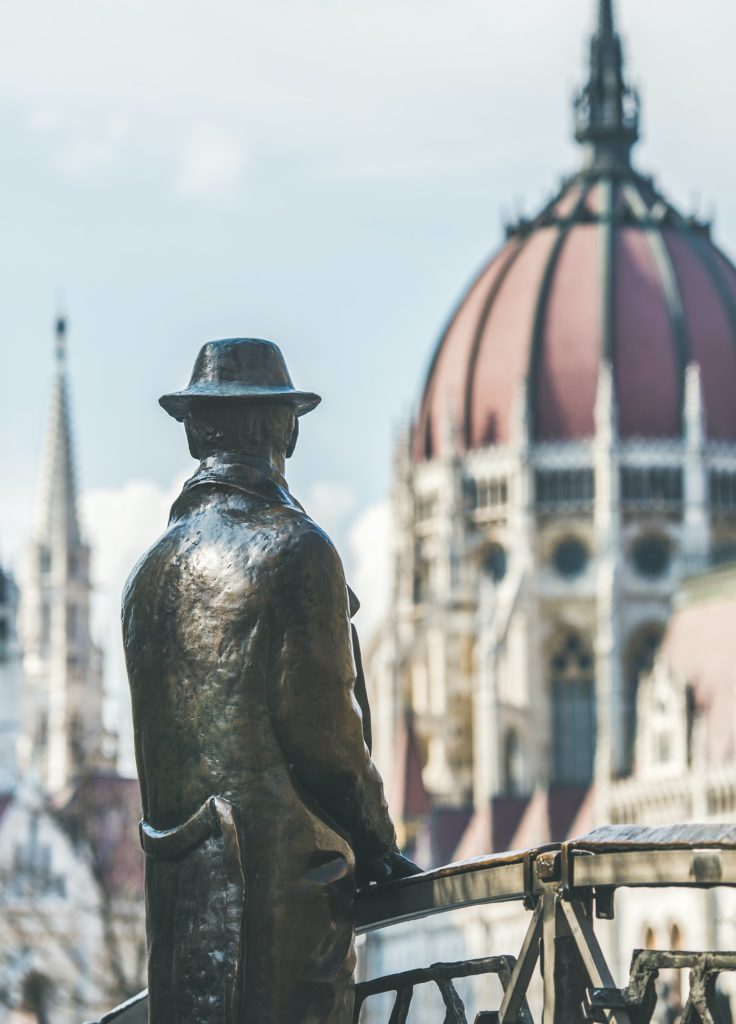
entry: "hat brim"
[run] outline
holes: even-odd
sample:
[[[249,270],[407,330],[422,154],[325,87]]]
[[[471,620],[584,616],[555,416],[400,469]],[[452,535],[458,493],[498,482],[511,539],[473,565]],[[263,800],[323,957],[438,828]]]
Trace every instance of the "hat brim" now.
[[[321,401],[321,397],[314,393],[298,391],[286,385],[265,387],[217,384],[219,385],[193,385],[185,390],[164,395],[159,398],[159,403],[169,415],[181,422],[192,407],[202,401],[225,400],[237,400],[261,404],[268,403],[287,403],[295,406],[296,416],[301,416],[313,410]]]

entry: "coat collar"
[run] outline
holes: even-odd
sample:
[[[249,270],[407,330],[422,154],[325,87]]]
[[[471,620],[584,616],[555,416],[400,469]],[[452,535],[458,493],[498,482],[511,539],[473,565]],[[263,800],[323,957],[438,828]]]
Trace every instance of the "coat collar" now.
[[[285,491],[289,491],[286,481],[273,464],[264,457],[251,456],[238,452],[216,454],[203,459],[197,471],[188,483],[196,480],[200,477],[208,476],[232,483],[257,481],[265,479],[274,482]]]
[[[185,482],[181,494],[172,508],[172,518],[184,510],[180,505],[200,487],[211,487],[242,492],[268,503],[287,505],[301,510],[301,506],[290,493],[285,479],[267,459],[249,456],[242,453],[220,453],[204,459],[192,477]]]

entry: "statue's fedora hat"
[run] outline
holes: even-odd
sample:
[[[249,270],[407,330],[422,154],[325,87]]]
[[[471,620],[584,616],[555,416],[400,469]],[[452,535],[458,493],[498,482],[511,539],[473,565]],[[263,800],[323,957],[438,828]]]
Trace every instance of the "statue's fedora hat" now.
[[[317,394],[295,390],[282,353],[276,344],[265,340],[249,338],[237,338],[209,342],[202,346],[196,360],[189,385],[186,389],[161,396],[159,403],[172,417],[182,421],[193,404],[203,400],[224,399],[236,399],[254,402],[287,402],[293,404],[298,416],[313,410],[322,399]]]

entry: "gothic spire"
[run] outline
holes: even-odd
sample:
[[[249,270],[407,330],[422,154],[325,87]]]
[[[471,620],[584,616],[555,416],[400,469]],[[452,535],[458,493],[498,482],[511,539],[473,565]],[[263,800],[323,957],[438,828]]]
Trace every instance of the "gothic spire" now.
[[[624,79],[622,43],[615,27],[613,0],[598,0],[598,25],[590,43],[589,80],[575,99],[576,139],[586,147],[586,165],[594,167],[630,167],[630,149],[639,138],[639,96]]]
[[[615,35],[614,31],[613,8],[612,0],[599,0],[599,31],[601,36],[606,35],[609,39]]]
[[[76,491],[66,371],[66,320],[60,316],[56,321],[55,340],[55,365],[50,408],[42,465],[35,524],[37,539],[50,548],[55,547],[60,543],[66,546],[80,543],[80,535],[76,505]]]

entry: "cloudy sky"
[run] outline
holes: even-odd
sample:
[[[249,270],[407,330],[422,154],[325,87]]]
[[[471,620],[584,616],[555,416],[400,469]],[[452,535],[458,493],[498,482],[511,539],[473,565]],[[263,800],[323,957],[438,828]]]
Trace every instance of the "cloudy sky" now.
[[[293,489],[336,537],[372,619],[380,602],[391,440],[396,423],[410,415],[435,338],[471,274],[501,240],[503,219],[534,210],[579,159],[570,137],[572,91],[582,80],[586,41],[596,5],[592,0],[257,0],[0,0],[0,331],[3,367],[0,418],[5,459],[0,510],[0,555],[16,565],[31,508],[51,371],[51,324],[58,309],[69,315],[72,394],[83,512],[96,552],[98,627],[106,643],[111,687],[121,682],[116,619],[117,592],[131,562],[164,525],[170,497],[191,468],[181,429],[156,406],[159,393],[185,385],[198,346],[210,337],[262,335],[282,344],[297,385],[323,394],[323,406],[303,423],[301,444],[289,473]],[[637,160],[683,208],[717,213],[716,238],[736,253],[735,137],[736,81],[732,59],[736,9],[730,0],[619,0],[631,79],[643,89],[645,137]]]

